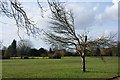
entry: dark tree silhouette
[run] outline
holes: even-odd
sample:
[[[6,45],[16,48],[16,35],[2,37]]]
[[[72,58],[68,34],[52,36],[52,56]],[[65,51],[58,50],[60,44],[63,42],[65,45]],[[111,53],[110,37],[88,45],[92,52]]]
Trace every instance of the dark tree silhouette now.
[[[53,51],[50,47],[49,52],[49,53],[53,53]]]
[[[13,40],[12,45],[11,43],[12,47],[12,56],[17,56],[16,44],[16,40]]]
[[[12,45],[9,45],[8,49],[7,49],[10,56],[13,56],[12,49]]]
[[[35,49],[30,49],[29,54],[31,56],[40,56],[40,55],[37,49],[33,48]]]
[[[39,50],[39,54],[45,56],[43,57],[47,56],[47,50],[43,49],[45,48],[40,48]]]

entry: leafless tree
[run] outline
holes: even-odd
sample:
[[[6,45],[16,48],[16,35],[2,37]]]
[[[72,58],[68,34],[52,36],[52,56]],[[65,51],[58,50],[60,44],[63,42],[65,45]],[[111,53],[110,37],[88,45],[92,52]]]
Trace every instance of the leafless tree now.
[[[27,31],[24,31],[29,35],[33,34],[33,36],[35,36],[39,34],[40,34],[41,30],[37,27],[36,26],[35,22],[28,18],[28,17],[23,7],[19,1],[17,0],[0,0],[0,14],[4,14],[9,18],[14,19],[18,28],[18,36],[19,34],[19,29],[23,29],[22,28]],[[19,37],[21,38],[20,35]]]
[[[57,0],[47,0],[52,16],[50,17],[51,21],[50,22],[51,26],[50,27],[50,31],[44,32],[45,36],[46,36],[45,39],[49,44],[55,45],[59,44],[57,45],[67,45],[67,48],[71,49],[75,49],[80,55],[82,59],[82,71],[85,72],[86,70],[85,63],[85,59],[86,51],[90,46],[94,46],[97,45],[95,46],[105,45],[109,45],[111,41],[112,36],[101,36],[100,38],[93,40],[89,40],[88,35],[88,33],[86,32],[82,34],[77,33],[76,30],[75,26],[74,25],[75,22],[73,14],[71,10],[66,9],[64,3],[62,3]],[[39,5],[41,6],[40,3]]]
[[[17,51],[19,55],[24,56],[22,55],[27,55],[27,54],[33,45],[32,46],[32,42],[26,39],[24,40],[22,40],[18,41],[17,47]]]

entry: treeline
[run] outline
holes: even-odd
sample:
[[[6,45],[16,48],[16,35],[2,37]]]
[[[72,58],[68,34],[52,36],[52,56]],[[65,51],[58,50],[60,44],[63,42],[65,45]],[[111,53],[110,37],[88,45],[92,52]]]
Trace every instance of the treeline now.
[[[12,40],[14,41],[9,46],[8,48],[4,47],[3,46],[2,53],[2,59],[10,59],[10,57],[21,57],[21,59],[27,58],[30,57],[42,57],[57,58],[61,58],[61,56],[80,56],[77,52],[73,52],[67,51],[64,49],[55,49],[49,48],[51,49],[47,50],[43,48],[38,49],[34,48],[32,48],[32,43],[28,40],[22,40],[18,41],[18,45],[16,40]],[[94,48],[90,50],[87,50],[86,52],[86,56],[118,56],[118,47],[116,46],[109,48],[101,48],[103,49],[99,48]]]
[[[60,57],[66,54],[66,52],[64,49],[60,50],[52,50],[51,48],[48,50],[47,50],[43,48],[38,49],[34,48],[32,48],[32,45],[30,41],[28,40],[22,40],[18,41],[18,43],[18,45],[16,40],[13,40],[12,44],[11,42],[11,46],[10,44],[8,48],[4,47],[3,46],[2,53],[2,59],[10,59],[10,57],[21,57],[21,59],[25,59],[26,58],[27,59],[29,57],[42,57],[57,58],[62,58]]]
[[[11,42],[11,46],[10,44],[8,48],[4,47],[3,46],[2,53],[2,58],[5,59],[3,58],[8,59],[11,57],[18,57],[19,56],[20,58],[20,55],[22,59],[22,56],[32,56],[30,55],[34,56],[38,56],[40,53],[40,51],[39,50],[47,51],[43,49],[44,48],[38,49],[40,50],[34,49],[31,48],[31,44],[29,40],[22,40],[18,42],[18,46],[16,40],[13,40],[12,44]],[[33,54],[32,55],[32,53],[33,53]]]
[[[116,46],[117,47],[113,46],[115,47],[105,48],[101,48],[91,49],[91,51],[87,51],[87,52],[86,56],[118,56],[119,55],[118,52],[118,47]]]

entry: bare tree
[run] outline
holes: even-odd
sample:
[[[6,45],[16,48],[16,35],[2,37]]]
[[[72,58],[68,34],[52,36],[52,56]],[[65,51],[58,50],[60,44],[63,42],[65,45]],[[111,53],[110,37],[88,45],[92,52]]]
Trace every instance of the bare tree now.
[[[0,0],[0,14],[5,14],[8,18],[13,19],[14,19],[18,28],[18,36],[19,34],[19,29],[23,28],[25,31],[26,29],[25,33],[26,31],[28,35],[34,34],[32,35],[34,36],[39,35],[41,31],[38,27],[37,28],[35,22],[28,18],[28,17],[23,7],[19,1],[17,0]],[[21,38],[20,35],[19,37]]]
[[[27,55],[32,46],[32,42],[26,39],[24,40],[22,40],[18,41],[17,47],[17,51],[20,56],[21,54],[21,57]]]
[[[67,10],[65,7],[64,3],[62,3],[57,0],[47,0],[52,16],[50,17],[51,21],[50,22],[51,26],[50,27],[50,31],[46,32],[44,32],[45,36],[46,36],[45,39],[49,44],[55,45],[59,44],[60,45],[67,45],[67,48],[71,49],[75,49],[80,55],[82,59],[82,71],[85,72],[86,70],[85,64],[85,60],[86,50],[91,46],[109,45],[111,41],[111,38],[113,37],[107,36],[108,37],[104,36],[101,36],[100,38],[93,40],[89,40],[88,37],[88,33],[86,32],[82,34],[76,33],[76,28],[75,30],[74,22],[75,22],[73,14],[71,10]],[[39,5],[41,6],[40,3]]]

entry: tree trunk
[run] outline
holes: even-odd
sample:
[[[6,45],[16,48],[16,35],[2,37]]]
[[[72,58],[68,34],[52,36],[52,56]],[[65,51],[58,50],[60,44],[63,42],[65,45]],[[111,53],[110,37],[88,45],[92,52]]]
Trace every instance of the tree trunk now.
[[[86,72],[85,61],[85,56],[82,56],[82,71],[85,72]]]

